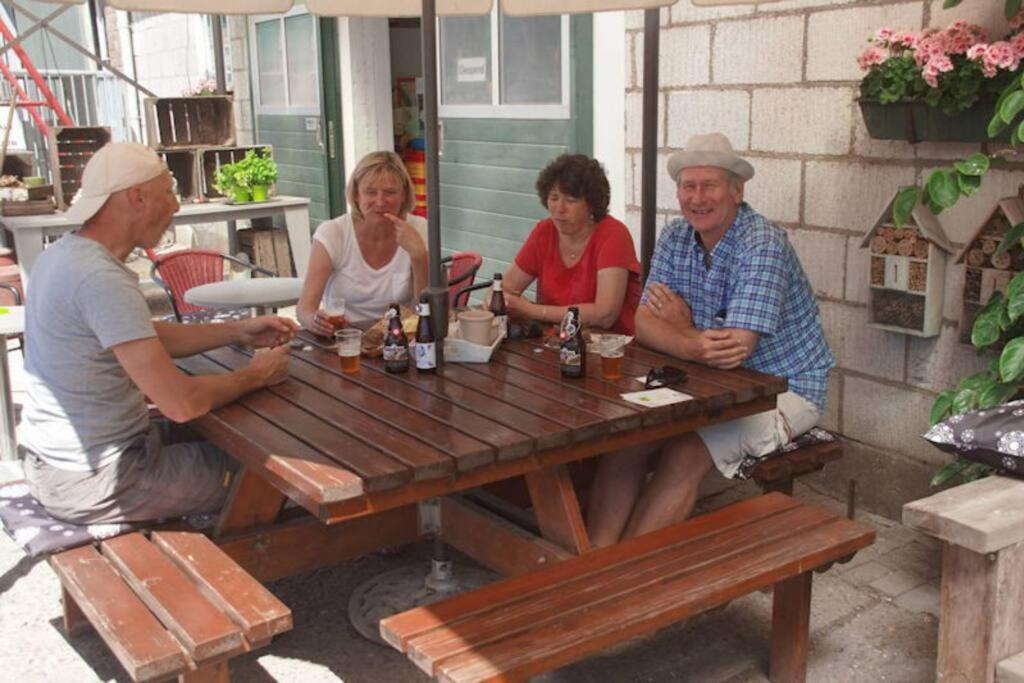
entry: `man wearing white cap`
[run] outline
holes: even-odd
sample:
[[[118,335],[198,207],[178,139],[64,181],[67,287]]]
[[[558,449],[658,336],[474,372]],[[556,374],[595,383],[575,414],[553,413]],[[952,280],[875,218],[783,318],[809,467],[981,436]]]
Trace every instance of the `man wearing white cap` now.
[[[744,186],[755,174],[751,164],[737,155],[728,139],[720,133],[692,136],[683,150],[670,156],[666,169],[676,183],[682,217],[665,226],[655,248],[646,287],[636,318],[637,337],[645,345],[679,358],[725,369],[741,366],[788,378],[789,391],[779,396],[776,410],[701,429],[647,449],[635,449],[603,456],[595,483],[588,522],[592,542],[600,547],[686,519],[693,508],[701,479],[715,467],[726,477],[735,477],[744,459],[764,456],[815,425],[824,407],[828,372],[835,363],[826,343],[813,290],[785,233],[743,202]],[[649,480],[649,457],[660,451]]]
[[[33,494],[54,517],[76,523],[142,521],[217,510],[224,501],[233,468],[229,456],[207,442],[191,440],[186,428],[163,421],[150,422],[145,396],[173,423],[185,423],[260,387],[283,381],[287,376],[288,342],[294,334],[295,324],[276,315],[217,325],[184,325],[153,321],[135,274],[123,264],[133,249],[155,247],[179,206],[173,190],[173,180],[162,160],[151,150],[133,143],[114,143],[99,150],[84,169],[80,196],[66,214],[84,226],[46,249],[34,267],[26,314],[26,351],[27,395],[19,428],[19,441],[26,449],[25,474]],[[190,376],[177,369],[172,360],[231,343],[277,348],[258,354],[243,370],[212,376]]]

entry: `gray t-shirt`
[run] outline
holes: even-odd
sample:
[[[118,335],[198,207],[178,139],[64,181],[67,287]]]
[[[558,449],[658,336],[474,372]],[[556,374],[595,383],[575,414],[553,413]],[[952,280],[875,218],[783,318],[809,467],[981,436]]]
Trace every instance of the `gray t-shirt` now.
[[[149,419],[144,396],[119,363],[110,348],[122,343],[156,336],[148,307],[139,287],[137,276],[98,242],[69,233],[43,252],[33,268],[26,307],[25,358],[27,396],[18,428],[18,441],[55,468],[76,471],[93,471],[115,460],[125,449],[148,431]]]

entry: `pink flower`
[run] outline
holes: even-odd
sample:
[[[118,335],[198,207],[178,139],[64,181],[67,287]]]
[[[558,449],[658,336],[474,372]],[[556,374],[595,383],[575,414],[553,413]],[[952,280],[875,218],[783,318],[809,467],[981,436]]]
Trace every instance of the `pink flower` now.
[[[883,63],[888,57],[886,51],[878,47],[873,47],[866,50],[857,60],[858,64],[862,70],[868,70],[873,66]]]
[[[1024,9],[1022,9],[1013,17],[1009,21],[1009,26],[1014,30],[1020,30],[1024,25]]]
[[[872,41],[877,47],[887,47],[890,43],[894,35],[894,31],[889,28],[880,28],[876,33]]]
[[[1020,58],[1024,58],[1024,32],[1014,35],[1010,42],[1012,47],[1016,53]]]
[[[966,57],[971,60],[978,60],[984,55],[988,47],[988,45],[984,43],[977,43],[969,48],[966,53]]]
[[[983,58],[986,66],[990,65],[999,68],[1015,71],[1019,66],[1021,57],[1016,51],[1011,43],[1004,41],[1000,41],[990,45],[987,49]]]
[[[938,71],[930,62],[924,66],[922,70],[922,76],[924,81],[932,88],[938,88]]]

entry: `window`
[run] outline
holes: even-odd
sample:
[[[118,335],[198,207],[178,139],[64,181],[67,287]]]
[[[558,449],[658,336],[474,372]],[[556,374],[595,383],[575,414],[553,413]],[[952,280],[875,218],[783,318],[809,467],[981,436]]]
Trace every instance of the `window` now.
[[[255,76],[257,112],[265,114],[319,114],[319,83],[315,19],[310,14],[293,12],[283,16],[256,17],[252,24],[253,63],[256,71]]]
[[[441,117],[508,118],[568,118],[570,114],[569,101],[569,22],[566,16],[511,17],[499,12],[496,4],[490,15],[481,17],[446,17],[439,20],[440,112]]]

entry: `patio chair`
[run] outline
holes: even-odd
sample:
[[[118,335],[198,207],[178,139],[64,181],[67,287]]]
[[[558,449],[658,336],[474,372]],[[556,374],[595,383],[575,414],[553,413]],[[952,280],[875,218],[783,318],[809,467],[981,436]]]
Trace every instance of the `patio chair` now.
[[[272,277],[277,276],[274,272],[254,265],[235,257],[212,250],[198,249],[187,249],[159,255],[152,250],[146,249],[146,255],[152,262],[150,274],[152,279],[163,288],[171,301],[175,317],[178,322],[206,322],[211,316],[233,318],[246,317],[250,314],[247,308],[229,312],[220,311],[215,314],[207,309],[187,303],[184,298],[185,292],[193,287],[214,282],[219,282],[225,279],[225,261],[244,267],[253,272]]]
[[[6,305],[9,298],[11,305],[19,306],[23,305],[23,299],[21,290],[17,285],[6,282],[0,282],[0,292],[6,292],[6,295],[0,293],[0,305]],[[24,334],[19,334],[8,337],[17,341],[17,345],[16,350],[21,350],[24,354]]]
[[[447,268],[447,283],[449,290],[449,307],[465,306],[468,302],[468,293],[467,288],[473,284],[476,274],[482,263],[482,258],[480,254],[466,251],[453,253],[440,261]]]

